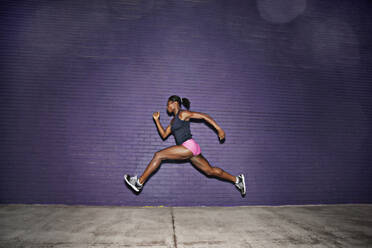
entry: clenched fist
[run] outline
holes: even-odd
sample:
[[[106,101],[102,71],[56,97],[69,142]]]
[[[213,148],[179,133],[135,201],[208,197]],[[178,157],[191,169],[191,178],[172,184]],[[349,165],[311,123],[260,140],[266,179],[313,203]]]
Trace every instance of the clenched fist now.
[[[220,141],[224,139],[225,137],[225,132],[221,129],[219,129],[218,132],[218,136],[220,140]]]
[[[154,112],[153,114],[153,118],[156,120],[158,120],[160,116],[160,113],[158,112]]]

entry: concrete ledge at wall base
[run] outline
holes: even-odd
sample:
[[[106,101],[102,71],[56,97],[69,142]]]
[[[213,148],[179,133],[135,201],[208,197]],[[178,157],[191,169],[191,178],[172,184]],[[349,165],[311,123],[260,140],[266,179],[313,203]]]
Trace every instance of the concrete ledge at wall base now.
[[[0,207],[5,206],[37,206],[68,207],[92,207],[97,208],[95,207],[112,208],[123,208],[121,207],[128,208],[235,208],[258,207],[263,208],[267,207],[271,208],[284,207],[300,207],[323,206],[372,206],[372,203],[343,203],[321,204],[311,204],[289,205],[253,205],[231,206],[207,206],[203,205],[197,206],[174,206],[156,205],[138,206],[116,205],[84,205],[80,204],[76,205],[64,204],[42,204],[38,203],[34,204],[16,203],[0,203]]]

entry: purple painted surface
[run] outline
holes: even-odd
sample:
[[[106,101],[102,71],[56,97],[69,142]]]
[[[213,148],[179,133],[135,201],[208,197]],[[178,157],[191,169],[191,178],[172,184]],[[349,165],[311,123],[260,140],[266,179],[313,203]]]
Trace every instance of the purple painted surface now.
[[[372,127],[371,72],[371,1],[271,1],[267,0],[247,1],[136,1],[131,4],[121,1],[4,1],[0,17],[1,87],[1,134],[0,203],[49,203],[107,205],[221,206],[338,203],[372,203],[371,131]],[[246,174],[247,194],[243,199],[232,184],[204,176],[189,163],[165,162],[149,180],[140,195],[133,194],[122,182],[123,173],[141,174],[156,151],[176,144],[173,136],[162,142],[152,118],[152,112],[160,111],[160,121],[165,129],[172,118],[166,114],[166,99],[173,94],[188,98],[191,102],[190,110],[209,114],[226,132],[226,142],[220,145],[216,133],[205,124],[192,122],[191,131],[208,161],[234,175]]]

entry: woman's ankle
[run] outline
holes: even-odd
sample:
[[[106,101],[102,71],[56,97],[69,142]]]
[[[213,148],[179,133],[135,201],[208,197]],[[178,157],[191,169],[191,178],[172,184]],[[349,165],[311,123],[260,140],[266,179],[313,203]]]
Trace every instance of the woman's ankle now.
[[[138,183],[142,186],[143,184],[144,183],[140,181],[142,181],[141,178],[142,177],[140,177],[137,182]]]

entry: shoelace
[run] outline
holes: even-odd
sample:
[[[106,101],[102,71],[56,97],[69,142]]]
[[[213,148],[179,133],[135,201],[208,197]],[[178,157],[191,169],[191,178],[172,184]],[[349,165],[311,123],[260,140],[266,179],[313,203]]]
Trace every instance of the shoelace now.
[[[130,182],[135,185],[137,180],[137,176],[132,177],[130,178]]]
[[[239,189],[242,189],[243,188],[243,184],[240,180],[240,182],[237,183],[239,184],[236,184]]]

